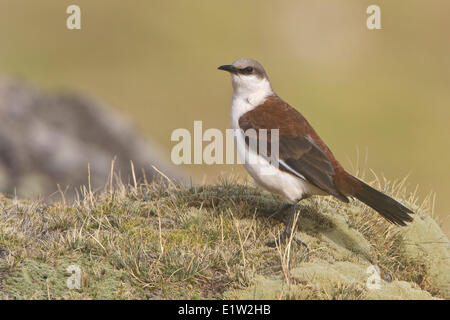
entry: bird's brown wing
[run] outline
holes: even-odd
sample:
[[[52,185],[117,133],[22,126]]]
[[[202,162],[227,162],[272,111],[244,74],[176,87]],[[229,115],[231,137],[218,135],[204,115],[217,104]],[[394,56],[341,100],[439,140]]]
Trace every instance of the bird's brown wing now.
[[[337,163],[327,146],[323,142],[318,136],[307,121],[300,113],[276,96],[272,96],[267,98],[263,104],[241,116],[239,120],[239,126],[244,132],[249,129],[255,129],[258,139],[264,139],[263,135],[259,135],[259,130],[263,129],[267,129],[267,142],[259,141],[257,145],[267,143],[267,153],[270,157],[270,151],[272,136],[270,129],[279,129],[279,155],[278,164],[280,170],[287,172],[307,181],[322,190],[334,196],[343,201],[348,202],[348,200],[337,188],[334,181]],[[246,140],[248,147],[252,145]]]

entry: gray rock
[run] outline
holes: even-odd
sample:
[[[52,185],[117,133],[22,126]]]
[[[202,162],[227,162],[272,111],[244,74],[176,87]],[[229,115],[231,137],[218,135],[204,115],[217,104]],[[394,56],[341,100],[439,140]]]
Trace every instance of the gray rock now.
[[[90,167],[91,187],[98,188],[105,186],[110,172],[112,159],[116,158],[114,167],[124,182],[132,182],[130,159],[133,161],[137,178],[142,178],[144,169],[146,178],[150,180],[159,174],[152,168],[152,164],[172,179],[182,179],[183,175],[169,164],[169,160],[164,158],[159,148],[151,142],[140,137],[126,121],[93,99],[74,94],[48,94],[21,81],[0,77],[0,192],[26,197],[33,197],[37,195],[47,196],[57,191],[57,183],[64,189],[69,186],[69,194],[79,187],[88,183],[88,163]]]

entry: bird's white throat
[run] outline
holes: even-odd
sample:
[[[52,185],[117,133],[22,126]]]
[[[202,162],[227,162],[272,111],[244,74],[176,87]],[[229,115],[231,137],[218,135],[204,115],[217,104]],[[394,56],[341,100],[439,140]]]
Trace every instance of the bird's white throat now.
[[[232,74],[232,83],[234,91],[233,94],[236,98],[244,99],[254,106],[261,104],[267,96],[274,94],[269,81],[267,78],[261,78],[255,75],[244,75]]]
[[[238,122],[240,117],[247,112],[248,112],[264,102],[267,97],[274,94],[269,81],[267,78],[260,78],[254,75],[245,76],[232,74],[233,93],[231,111],[231,125],[233,129],[239,129]]]

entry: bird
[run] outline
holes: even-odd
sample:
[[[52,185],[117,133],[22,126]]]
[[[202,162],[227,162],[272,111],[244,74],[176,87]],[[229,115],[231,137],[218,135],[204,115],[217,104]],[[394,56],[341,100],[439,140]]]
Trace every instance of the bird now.
[[[270,192],[280,195],[286,201],[281,208],[271,215],[285,223],[285,230],[281,233],[280,240],[285,241],[290,238],[299,244],[307,247],[306,243],[294,236],[296,217],[295,205],[302,200],[314,196],[332,196],[343,202],[348,203],[350,198],[355,198],[369,206],[390,222],[401,227],[414,220],[411,216],[414,212],[392,198],[370,186],[368,184],[347,172],[334,156],[332,152],[301,113],[283,100],[274,92],[265,69],[258,61],[242,57],[229,65],[222,65],[217,68],[230,73],[233,89],[230,118],[237,152],[241,159],[248,159],[242,163],[247,171],[257,184]],[[252,135],[245,134],[252,129],[254,133],[253,137],[257,140],[254,144],[249,142]],[[272,144],[276,139],[278,150],[270,151]],[[252,156],[258,161],[247,161]],[[266,153],[261,152],[264,148]]]

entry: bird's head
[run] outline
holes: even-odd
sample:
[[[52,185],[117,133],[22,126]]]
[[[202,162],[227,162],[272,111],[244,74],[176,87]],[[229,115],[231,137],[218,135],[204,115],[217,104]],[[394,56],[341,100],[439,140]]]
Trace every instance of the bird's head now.
[[[262,65],[256,61],[251,59],[242,58],[235,61],[230,65],[222,65],[217,69],[226,71],[231,74],[234,93],[238,95],[249,96],[260,95],[267,96],[273,93],[268,77]]]

